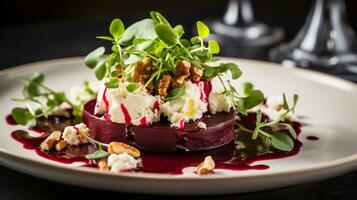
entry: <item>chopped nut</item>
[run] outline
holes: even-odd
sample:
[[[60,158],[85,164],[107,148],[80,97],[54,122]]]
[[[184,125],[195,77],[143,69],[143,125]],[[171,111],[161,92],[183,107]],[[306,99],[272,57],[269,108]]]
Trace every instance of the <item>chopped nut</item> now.
[[[60,151],[67,147],[67,142],[63,140],[60,140],[56,145],[55,147],[56,151]]]
[[[203,70],[200,68],[191,66],[190,71],[190,78],[193,83],[196,83],[200,81],[203,74]]]
[[[52,149],[59,140],[60,142],[60,140],[62,133],[59,131],[55,131],[49,135],[40,145],[40,149],[43,151],[48,151]]]
[[[124,143],[120,142],[110,142],[108,146],[108,153],[111,154],[119,154],[126,153],[130,154],[135,158],[141,157],[140,156],[140,151],[134,147]]]
[[[109,167],[106,161],[102,160],[98,162],[98,164],[99,170],[104,171],[109,171]]]
[[[160,80],[158,86],[158,92],[160,96],[166,97],[168,93],[169,92],[167,92],[171,85],[172,81],[172,77],[169,75],[164,75]]]
[[[182,61],[178,63],[175,69],[175,78],[176,76],[175,83],[177,85],[182,85],[185,79],[190,76],[190,69],[191,65],[188,61],[184,60],[182,60]]]
[[[215,163],[211,156],[206,156],[203,162],[198,165],[196,171],[197,174],[200,175],[207,174],[215,172],[213,171],[215,167]]]
[[[133,79],[135,82],[139,82],[144,83],[148,80],[153,72],[154,72],[155,68],[152,64],[151,59],[148,57],[145,58],[137,63],[135,67],[133,75]]]

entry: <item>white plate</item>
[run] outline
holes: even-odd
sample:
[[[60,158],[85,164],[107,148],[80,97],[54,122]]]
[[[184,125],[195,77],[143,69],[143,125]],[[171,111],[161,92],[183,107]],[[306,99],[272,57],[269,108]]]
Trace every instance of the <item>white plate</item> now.
[[[93,188],[98,188],[126,192],[168,194],[214,194],[248,192],[276,188],[333,177],[357,169],[357,133],[356,129],[357,111],[357,88],[355,84],[329,76],[314,72],[298,69],[285,69],[275,64],[265,62],[225,58],[221,61],[238,63],[244,74],[241,81],[251,81],[267,95],[278,94],[284,91],[288,94],[299,93],[300,99],[297,109],[298,115],[305,116],[304,122],[310,125],[303,127],[300,138],[304,145],[300,153],[296,156],[277,160],[265,161],[260,161],[254,164],[267,164],[271,167],[267,170],[234,171],[220,170],[214,174],[206,176],[198,176],[192,173],[193,168],[186,168],[183,175],[178,176],[171,175],[140,173],[126,173],[120,174],[102,173],[97,170],[61,164],[41,158],[32,151],[23,149],[21,145],[10,137],[11,131],[22,127],[7,125],[4,118],[17,103],[10,101],[10,98],[19,96],[21,92],[21,86],[19,82],[10,77],[11,73],[19,75],[29,75],[35,71],[40,71],[46,75],[48,85],[59,90],[68,90],[72,85],[80,84],[86,79],[94,79],[92,72],[84,67],[82,58],[70,58],[41,62],[27,65],[1,72],[0,77],[0,96],[1,104],[0,113],[1,117],[0,124],[1,128],[0,141],[0,163],[5,166],[31,175],[59,182]],[[321,138],[316,141],[309,141],[304,138],[309,135],[313,135]]]

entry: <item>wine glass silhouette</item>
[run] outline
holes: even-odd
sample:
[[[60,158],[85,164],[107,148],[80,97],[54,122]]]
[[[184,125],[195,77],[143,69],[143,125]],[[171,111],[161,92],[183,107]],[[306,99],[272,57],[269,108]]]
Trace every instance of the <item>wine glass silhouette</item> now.
[[[342,74],[352,72],[357,73],[357,46],[355,34],[351,27],[348,24],[346,18],[346,9],[344,0],[314,0],[312,8],[302,28],[295,38],[291,41],[282,45],[270,51],[270,58],[272,61],[281,62],[285,66],[295,66],[319,70],[337,74],[341,73]]]
[[[235,56],[249,58],[267,59],[268,55],[267,53],[271,47],[281,42],[284,37],[284,33],[282,29],[277,27],[270,27],[263,23],[256,20],[254,16],[254,11],[250,0],[229,0],[227,8],[222,19],[218,19],[204,20],[211,27],[212,33],[209,39],[215,39],[225,48],[222,48],[222,54],[226,56]]]

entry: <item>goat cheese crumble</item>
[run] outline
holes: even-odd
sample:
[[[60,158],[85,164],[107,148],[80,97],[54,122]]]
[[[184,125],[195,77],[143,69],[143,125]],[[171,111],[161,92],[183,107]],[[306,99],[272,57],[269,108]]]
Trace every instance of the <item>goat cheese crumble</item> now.
[[[214,114],[220,112],[230,112],[234,105],[233,106],[233,101],[232,97],[227,95],[222,92],[212,92],[209,96],[209,108],[211,113]]]
[[[171,123],[171,127],[183,128],[183,122],[188,122],[191,120],[196,120],[202,118],[203,114],[207,111],[207,103],[201,100],[201,90],[198,84],[194,84],[190,81],[184,81],[185,94],[176,99],[166,102],[161,105],[161,111],[164,115],[168,117],[168,119]]]
[[[113,154],[109,155],[108,160],[108,165],[111,169],[111,172],[113,172],[117,173],[123,171],[137,168],[140,162],[140,161],[134,158],[134,157],[127,153],[124,153],[120,154]]]
[[[287,110],[285,110],[283,104],[284,104],[283,95],[281,94],[279,95],[275,95],[267,97],[266,100],[265,104],[262,104],[253,109],[254,110],[261,109],[262,113],[263,113],[268,116],[271,121],[274,121],[280,118],[280,116],[284,114]],[[297,118],[295,114],[291,112],[290,111],[287,115],[286,114],[282,120],[283,121],[287,120],[289,121],[293,121],[297,120]]]
[[[158,97],[155,97],[149,94],[144,90],[139,89],[133,92],[129,92],[126,87],[128,84],[124,83],[117,88],[113,89],[107,88],[103,85],[100,89],[98,93],[97,99],[97,103],[95,109],[95,114],[103,114],[107,113],[111,121],[116,123],[131,124],[138,126],[141,125],[149,125],[160,120],[159,105],[160,101]]]
[[[85,124],[83,123],[81,123],[74,126],[67,126],[64,130],[64,131],[62,135],[63,140],[67,142],[68,144],[76,146],[87,143],[89,141],[81,134],[85,134],[87,135],[89,134],[89,130]]]

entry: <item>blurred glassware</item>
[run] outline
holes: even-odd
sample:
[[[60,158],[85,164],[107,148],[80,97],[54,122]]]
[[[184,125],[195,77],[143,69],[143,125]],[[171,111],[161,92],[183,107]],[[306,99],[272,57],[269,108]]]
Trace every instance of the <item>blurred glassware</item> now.
[[[281,28],[271,27],[261,22],[256,21],[254,17],[254,13],[251,2],[250,0],[229,0],[228,6],[222,19],[213,19],[204,21],[211,27],[212,33],[209,39],[215,39],[225,48],[222,48],[222,55],[229,56],[234,56],[247,58],[268,59],[268,51],[272,46],[277,44],[282,41],[284,37],[284,33]]]
[[[357,73],[357,46],[355,34],[351,27],[348,24],[346,18],[346,10],[344,0],[315,0],[312,8],[308,16],[304,25],[296,37],[290,42],[281,45],[270,52],[270,60],[280,62],[285,66],[292,67],[296,66],[314,69],[342,75],[346,75],[353,73]]]

